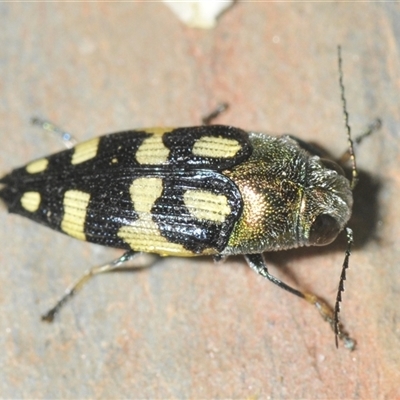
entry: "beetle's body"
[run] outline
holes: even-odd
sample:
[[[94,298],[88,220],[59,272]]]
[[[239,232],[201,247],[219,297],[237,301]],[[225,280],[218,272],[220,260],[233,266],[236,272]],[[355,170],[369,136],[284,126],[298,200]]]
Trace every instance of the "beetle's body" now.
[[[300,147],[299,143],[287,136],[274,137],[257,133],[249,133],[233,127],[215,125],[172,129],[155,128],[111,134],[90,140],[73,148],[35,161],[22,168],[16,169],[0,180],[4,186],[0,192],[10,211],[27,217],[35,221],[79,239],[108,246],[130,250],[177,256],[253,254],[308,245],[325,244],[333,240],[349,219],[352,205],[352,194],[349,181],[329,165]]]
[[[234,127],[210,124],[228,105],[223,105],[203,119],[204,126],[181,128],[155,128],[115,133],[93,139],[61,152],[32,162],[12,172],[0,179],[0,196],[5,202],[10,212],[16,213],[76,238],[94,243],[127,250],[122,256],[112,262],[89,269],[41,319],[51,321],[62,306],[93,275],[115,270],[141,252],[155,253],[164,256],[186,256],[212,255],[216,259],[226,256],[240,254],[244,256],[249,266],[264,278],[315,306],[324,320],[330,323],[337,339],[341,338],[349,349],[355,349],[355,343],[342,328],[339,319],[339,309],[353,240],[351,228],[346,227],[348,244],[342,268],[334,310],[316,295],[295,289],[271,275],[262,256],[263,252],[288,249],[303,246],[329,244],[344,229],[350,217],[353,203],[352,191],[358,176],[346,104],[339,46],[338,51],[339,81],[349,147],[347,153],[352,163],[352,179],[348,180],[340,166],[330,160],[323,159],[315,149],[306,143],[288,136],[274,137],[259,133],[247,132]],[[48,122],[34,119],[46,129],[61,134],[68,148],[72,143],[70,135]],[[366,137],[381,125],[378,119],[362,137]]]

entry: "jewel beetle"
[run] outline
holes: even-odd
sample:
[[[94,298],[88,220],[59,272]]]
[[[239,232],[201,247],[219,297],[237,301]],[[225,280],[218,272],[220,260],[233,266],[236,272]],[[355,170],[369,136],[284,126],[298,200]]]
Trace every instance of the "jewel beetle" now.
[[[141,252],[183,257],[210,255],[217,259],[232,255],[244,255],[251,268],[270,281],[315,305],[347,347],[354,348],[354,342],[341,327],[338,318],[339,303],[352,240],[348,230],[349,246],[346,255],[335,311],[314,295],[294,289],[270,274],[262,256],[264,252],[289,249],[302,246],[325,245],[331,243],[345,227],[350,217],[353,202],[352,183],[345,175],[341,167],[333,161],[322,158],[309,146],[289,136],[275,137],[230,126],[207,125],[179,128],[150,128],[115,133],[95,138],[58,153],[34,161],[14,170],[0,179],[0,195],[10,212],[18,214],[77,239],[126,250],[122,256],[110,263],[94,268],[84,275],[43,318],[50,321],[65,302],[92,275],[117,268]],[[353,160],[353,176],[356,172],[351,138],[349,131],[350,153]]]

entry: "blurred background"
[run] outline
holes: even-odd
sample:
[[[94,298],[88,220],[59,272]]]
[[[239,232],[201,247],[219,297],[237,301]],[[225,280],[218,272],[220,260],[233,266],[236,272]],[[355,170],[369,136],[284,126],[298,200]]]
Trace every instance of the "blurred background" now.
[[[95,278],[64,308],[52,326],[41,322],[40,315],[54,304],[68,284],[76,280],[88,267],[117,258],[122,252],[78,241],[8,213],[2,204],[0,210],[0,313],[0,397],[9,398],[395,398],[400,396],[400,285],[399,270],[400,202],[399,147],[400,125],[400,4],[391,2],[355,3],[268,3],[240,1],[221,15],[214,29],[198,29],[183,24],[165,4],[153,2],[0,3],[0,174],[64,147],[55,137],[29,124],[32,116],[48,118],[73,134],[79,142],[100,134],[141,127],[195,125],[220,102],[229,102],[231,108],[215,121],[249,130],[291,134],[324,147],[337,157],[347,148],[338,80],[337,45],[341,43],[348,110],[354,135],[362,131],[378,116],[384,127],[356,150],[361,179],[355,195],[353,226],[356,241],[342,306],[342,320],[358,344],[356,352],[335,348],[333,333],[311,306],[258,277],[239,256],[217,265],[210,259],[162,259],[153,267],[134,273],[114,273]],[[271,273],[301,289],[312,291],[333,304],[346,245],[344,234],[333,245],[265,255]]]

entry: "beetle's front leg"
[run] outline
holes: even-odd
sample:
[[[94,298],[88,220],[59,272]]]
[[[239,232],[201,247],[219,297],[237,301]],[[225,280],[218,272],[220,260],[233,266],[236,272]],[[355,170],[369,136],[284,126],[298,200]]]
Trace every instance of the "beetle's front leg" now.
[[[316,307],[322,318],[329,323],[333,331],[335,332],[335,314],[333,309],[323,300],[314,294],[297,290],[278,279],[270,274],[264,260],[262,254],[250,254],[245,256],[246,260],[251,268],[257,272],[258,274],[267,279],[281,288],[305,300]],[[356,343],[347,333],[344,329],[339,329],[338,336],[344,343],[345,347],[351,350],[354,350]]]

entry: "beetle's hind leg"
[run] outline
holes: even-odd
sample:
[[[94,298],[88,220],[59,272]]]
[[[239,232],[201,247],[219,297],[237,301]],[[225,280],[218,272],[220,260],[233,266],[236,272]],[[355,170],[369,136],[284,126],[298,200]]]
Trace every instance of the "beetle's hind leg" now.
[[[69,149],[73,147],[77,144],[77,142],[69,132],[65,131],[59,127],[47,120],[42,119],[37,117],[33,117],[31,120],[31,123],[38,126],[47,131],[57,135],[64,145]]]
[[[130,268],[130,267],[122,265],[133,259],[133,258],[140,253],[129,250],[122,255],[118,258],[106,264],[101,265],[93,267],[85,272],[83,276],[74,284],[66,289],[64,294],[58,301],[53,308],[52,308],[42,316],[42,320],[48,322],[53,322],[55,316],[69,299],[78,291],[93,277],[100,274],[114,271],[118,269],[126,268]]]

